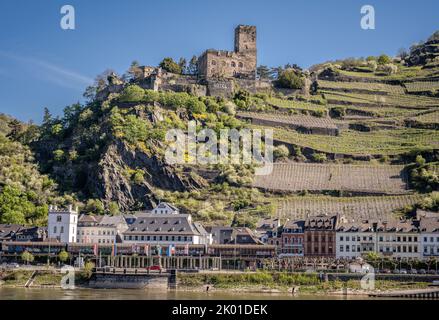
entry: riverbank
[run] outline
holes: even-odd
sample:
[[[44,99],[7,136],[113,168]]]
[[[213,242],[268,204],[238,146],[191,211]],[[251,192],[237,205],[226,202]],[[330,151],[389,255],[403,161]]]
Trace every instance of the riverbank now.
[[[367,295],[371,293],[405,290],[422,289],[428,287],[429,282],[396,281],[390,280],[375,280],[373,290],[366,290],[362,288],[360,280],[352,280],[344,281],[336,279],[325,281],[320,280],[318,274],[310,273],[257,272],[253,273],[243,272],[235,273],[178,273],[175,291],[201,293],[211,292],[226,293],[250,293],[300,295],[313,295],[318,294],[335,295]],[[38,271],[35,275],[33,271],[13,270],[5,273],[0,281],[0,288],[61,288],[61,280],[65,274],[52,270]],[[95,289],[78,271],[75,276],[75,286],[79,288]]]

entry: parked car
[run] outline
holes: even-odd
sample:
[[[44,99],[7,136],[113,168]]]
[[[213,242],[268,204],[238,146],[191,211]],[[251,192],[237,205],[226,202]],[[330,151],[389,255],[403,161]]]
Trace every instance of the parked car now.
[[[17,263],[10,263],[5,266],[8,268],[18,268],[21,266]]]
[[[405,269],[400,269],[400,272],[398,273],[403,274],[407,274],[407,270]]]
[[[162,270],[161,266],[157,265],[152,265],[154,266],[147,267],[147,270],[154,271],[160,271]]]
[[[393,272],[389,269],[384,269],[383,268],[382,273],[389,274]]]
[[[436,270],[428,270],[428,272],[427,273],[431,275],[436,275]]]
[[[419,274],[426,274],[426,270],[424,269],[420,269],[419,272]]]
[[[415,269],[410,269],[410,274],[418,274],[418,271]]]
[[[395,274],[399,274],[400,272],[400,270],[398,269],[394,269],[393,272]]]

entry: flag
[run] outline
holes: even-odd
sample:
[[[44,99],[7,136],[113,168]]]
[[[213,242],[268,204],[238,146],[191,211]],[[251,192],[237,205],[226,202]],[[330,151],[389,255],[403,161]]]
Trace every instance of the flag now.
[[[146,243],[144,246],[144,254],[147,256],[149,256],[149,247]]]
[[[98,254],[98,245],[96,242],[93,246],[93,251],[95,256],[99,255]]]
[[[189,255],[189,244],[185,244],[184,250],[184,254],[187,255]]]
[[[161,256],[161,252],[162,252],[161,246],[157,245],[156,248],[158,256]]]
[[[169,244],[168,251],[168,253],[167,251],[169,257],[175,254],[175,246],[171,244],[170,246]]]

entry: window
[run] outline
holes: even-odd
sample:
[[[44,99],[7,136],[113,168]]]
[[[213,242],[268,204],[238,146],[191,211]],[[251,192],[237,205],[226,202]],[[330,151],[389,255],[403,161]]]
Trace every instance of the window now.
[[[64,233],[64,226],[61,226],[60,229],[60,233]]]
[[[57,232],[57,228],[55,225],[53,229],[54,234],[58,233]]]
[[[233,61],[232,60],[231,65],[232,67],[236,67],[236,63]]]
[[[216,60],[212,60],[211,63],[212,65],[216,65]]]
[[[344,246],[342,245],[340,245],[340,252],[343,252],[344,250]]]
[[[62,220],[62,216],[58,215],[56,219],[57,222],[61,222]]]
[[[340,241],[343,241],[343,236],[340,236]]]
[[[243,63],[241,62],[239,62],[238,66],[239,64],[239,68],[242,68],[243,67]]]
[[[424,242],[428,242],[428,238],[426,237],[424,237]]]

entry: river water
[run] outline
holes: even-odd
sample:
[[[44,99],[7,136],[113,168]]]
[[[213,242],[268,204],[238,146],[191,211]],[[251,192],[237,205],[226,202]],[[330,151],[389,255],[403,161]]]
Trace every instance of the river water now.
[[[192,292],[184,291],[164,290],[114,289],[87,289],[79,288],[72,290],[65,290],[58,288],[0,288],[0,300],[218,300],[253,300],[251,299],[283,300],[287,299],[292,300],[313,300],[370,299],[368,296],[357,296],[351,295],[346,297],[339,295],[295,295],[284,293],[257,293],[213,292]]]

